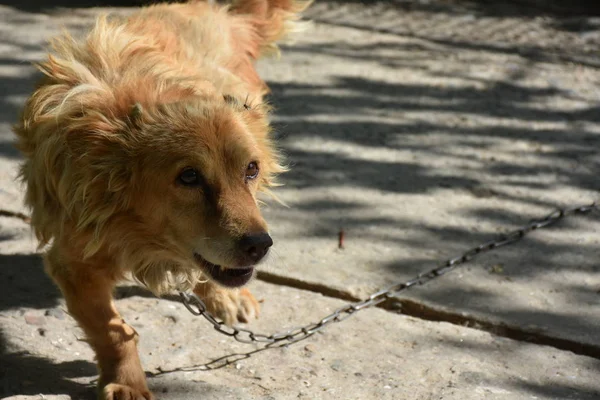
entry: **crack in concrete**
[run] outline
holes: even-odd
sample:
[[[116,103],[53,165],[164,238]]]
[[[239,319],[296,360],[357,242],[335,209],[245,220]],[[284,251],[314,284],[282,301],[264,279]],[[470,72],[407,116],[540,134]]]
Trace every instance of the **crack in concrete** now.
[[[569,351],[579,355],[600,359],[600,346],[582,343],[569,339],[555,336],[541,332],[528,330],[521,327],[500,322],[489,321],[467,313],[453,312],[410,299],[398,297],[399,298],[390,299],[376,306],[376,307],[420,319],[437,322],[444,322],[488,332],[494,335],[532,344],[549,346],[561,350]],[[283,276],[263,271],[258,271],[257,279],[268,283],[305,290],[325,296],[351,302],[357,302],[363,300],[348,292],[322,284],[303,281],[295,278]],[[29,223],[29,217],[22,213],[0,209],[0,216],[17,218]]]
[[[436,322],[443,322],[488,332],[494,335],[518,341],[547,346],[600,360],[600,346],[582,343],[570,339],[558,337],[551,334],[537,331],[528,330],[521,327],[500,322],[489,321],[468,313],[449,311],[411,299],[398,297],[399,298],[389,299],[375,307],[424,320]],[[282,276],[263,271],[258,271],[257,279],[268,283],[296,288],[347,301],[354,302],[363,300],[346,291],[333,288],[323,284],[307,282],[294,278]]]

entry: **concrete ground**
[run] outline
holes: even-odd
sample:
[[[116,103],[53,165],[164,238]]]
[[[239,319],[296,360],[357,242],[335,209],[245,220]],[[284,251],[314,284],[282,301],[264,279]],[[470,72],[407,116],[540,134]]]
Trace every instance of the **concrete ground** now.
[[[600,19],[595,9],[541,8],[516,2],[412,1],[317,3],[306,13],[314,26],[292,46],[285,46],[281,60],[262,60],[260,68],[273,90],[276,130],[291,167],[278,194],[290,207],[270,204],[266,211],[277,246],[251,288],[263,302],[261,318],[248,327],[265,333],[317,321],[349,299],[363,298],[379,288],[408,279],[450,257],[561,206],[590,202],[598,198],[600,157]],[[547,230],[536,232],[518,244],[489,253],[428,285],[410,290],[384,308],[367,309],[293,346],[255,352],[257,346],[240,344],[215,332],[205,321],[193,317],[177,300],[158,300],[139,288],[124,286],[117,291],[119,310],[141,335],[140,353],[158,399],[600,399],[600,233],[600,213],[571,218]],[[0,216],[0,395],[16,399],[93,399],[95,372],[93,357],[54,286],[43,274],[40,258],[26,223],[12,216]],[[13,182],[20,155],[13,149],[10,127],[37,77],[29,63],[41,59],[46,39],[64,27],[82,33],[102,11],[130,13],[130,8],[89,8],[85,1],[61,4],[64,8],[36,7],[35,2],[3,0],[0,10],[0,209],[22,213],[22,188]],[[345,231],[345,249],[338,249],[338,231]]]

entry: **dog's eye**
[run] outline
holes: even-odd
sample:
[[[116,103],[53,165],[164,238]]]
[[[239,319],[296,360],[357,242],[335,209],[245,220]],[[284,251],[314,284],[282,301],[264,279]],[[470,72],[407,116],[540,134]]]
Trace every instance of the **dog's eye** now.
[[[196,186],[200,184],[200,176],[197,170],[196,170],[192,168],[185,168],[180,174],[178,178],[178,181],[182,184],[186,186]]]
[[[259,170],[258,166],[256,162],[252,162],[248,164],[246,171],[246,180],[250,180],[254,179],[258,176]]]

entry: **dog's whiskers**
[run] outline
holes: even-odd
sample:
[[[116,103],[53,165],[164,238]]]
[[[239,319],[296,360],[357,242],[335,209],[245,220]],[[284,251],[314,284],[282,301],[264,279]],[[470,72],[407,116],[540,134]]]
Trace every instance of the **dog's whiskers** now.
[[[265,259],[259,268],[266,270],[264,271],[273,272],[282,269],[286,269],[289,265],[281,256],[277,250],[271,248],[269,254]]]

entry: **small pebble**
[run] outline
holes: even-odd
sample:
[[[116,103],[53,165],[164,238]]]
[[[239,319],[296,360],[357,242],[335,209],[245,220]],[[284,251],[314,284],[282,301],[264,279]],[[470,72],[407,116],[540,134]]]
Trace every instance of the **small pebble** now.
[[[335,371],[340,371],[342,368],[342,364],[340,361],[336,361],[329,366]]]
[[[499,264],[501,263],[493,265],[489,270],[489,273],[492,274],[502,274],[504,273],[503,264]]]
[[[45,315],[46,316],[51,316],[60,320],[62,320],[65,318],[65,314],[62,309],[58,308],[54,308],[46,310]]]
[[[167,315],[166,314],[166,319],[171,322],[173,323],[177,323],[178,321],[177,317],[173,315],[169,315],[171,314]]]
[[[314,353],[316,351],[315,346],[311,344],[307,344],[304,348],[305,351],[312,352]]]
[[[42,315],[38,315],[33,312],[27,312],[24,314],[24,318],[27,324],[32,325],[41,326],[45,325],[46,321],[46,318]]]

